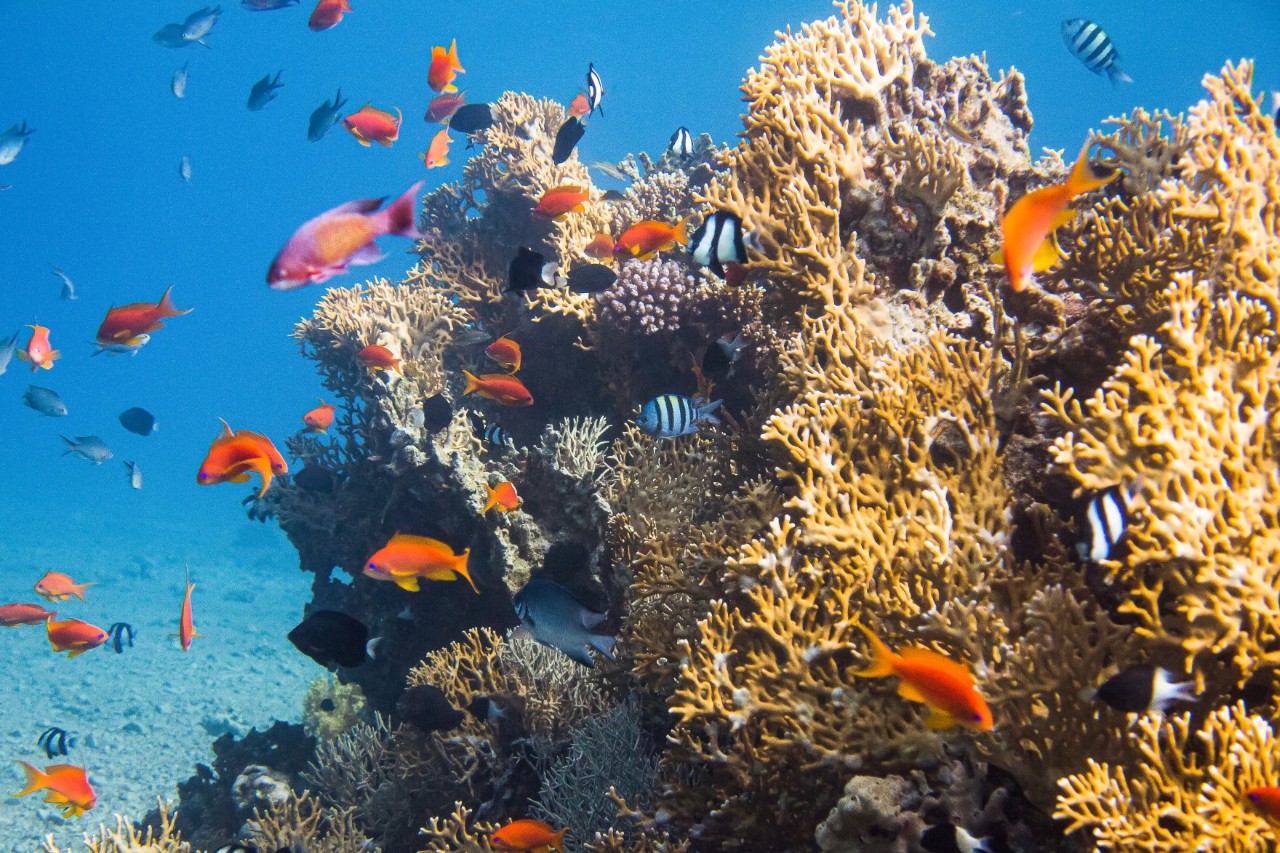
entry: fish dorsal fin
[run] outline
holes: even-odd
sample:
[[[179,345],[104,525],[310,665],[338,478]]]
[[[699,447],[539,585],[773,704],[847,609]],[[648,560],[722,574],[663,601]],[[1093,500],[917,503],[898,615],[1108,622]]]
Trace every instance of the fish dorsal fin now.
[[[233,432],[225,419],[219,418],[223,428],[218,438],[229,439],[234,437]]]
[[[388,544],[394,543],[399,544],[411,544],[439,548],[444,544],[428,537],[399,533],[397,532],[392,538]]]
[[[973,685],[973,679],[967,667],[943,655],[926,648],[912,646],[900,649],[898,653],[902,660],[911,664],[926,665],[954,678],[961,679],[965,684]]]
[[[367,214],[377,210],[385,200],[385,197],[370,199],[359,199],[347,202],[322,213],[318,218],[350,214]]]

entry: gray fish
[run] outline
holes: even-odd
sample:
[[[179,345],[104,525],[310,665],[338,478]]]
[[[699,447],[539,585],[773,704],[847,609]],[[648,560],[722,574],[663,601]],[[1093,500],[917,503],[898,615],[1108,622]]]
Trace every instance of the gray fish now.
[[[612,661],[616,637],[594,633],[590,631],[604,620],[605,615],[591,610],[582,605],[561,585],[548,579],[536,578],[529,581],[513,600],[516,612],[524,626],[539,642],[559,650],[572,659],[587,666],[594,666],[587,647],[593,647]]]
[[[221,13],[221,7],[216,6],[202,8],[190,14],[186,19],[182,28],[182,38],[187,42],[199,43],[206,46],[202,39],[209,34],[217,22]]]
[[[241,6],[251,11],[269,11],[287,8],[299,2],[299,0],[241,0]]]
[[[68,446],[63,455],[73,454],[99,465],[113,457],[113,453],[98,436],[77,436],[74,440],[61,436]]]
[[[12,359],[17,346],[17,341],[19,333],[15,333],[10,338],[0,340],[0,375],[3,375],[7,370],[8,366]]]
[[[593,168],[601,172],[607,176],[622,181],[628,181],[632,178],[625,173],[614,164],[607,161],[596,160],[589,163],[589,168]]]
[[[489,342],[493,340],[493,336],[481,329],[469,328],[460,331],[454,335],[451,345],[457,347],[467,347]]]
[[[23,403],[30,408],[44,415],[56,417],[66,416],[68,412],[66,405],[55,391],[38,386],[30,385],[23,396]]]
[[[341,111],[347,101],[343,99],[339,88],[332,102],[327,100],[314,110],[310,118],[308,128],[308,140],[315,142],[320,141],[327,133],[341,118]]]
[[[23,149],[26,139],[33,134],[34,130],[29,128],[24,120],[21,125],[13,125],[0,135],[0,165],[7,165],[12,163]]]
[[[128,481],[133,489],[138,490],[142,490],[142,473],[140,467],[134,462],[128,461],[124,463],[128,472]]]
[[[284,87],[280,80],[283,70],[277,72],[274,78],[269,73],[255,83],[252,87],[246,105],[249,110],[256,111],[263,109],[268,103],[277,97],[277,90]]]
[[[63,284],[60,297],[64,301],[77,301],[78,297],[75,292],[74,284],[67,274],[58,266],[54,265],[51,272],[62,280]]]
[[[164,26],[152,36],[154,41],[164,47],[176,49],[188,46],[191,43],[183,38],[184,28],[182,24],[171,23]]]
[[[185,93],[189,78],[189,63],[183,63],[185,64],[175,71],[171,83],[171,88],[173,95],[177,98],[181,99],[185,97]]]
[[[190,182],[192,175],[192,166],[189,157],[185,155],[180,160],[178,172],[181,178],[186,182]]]

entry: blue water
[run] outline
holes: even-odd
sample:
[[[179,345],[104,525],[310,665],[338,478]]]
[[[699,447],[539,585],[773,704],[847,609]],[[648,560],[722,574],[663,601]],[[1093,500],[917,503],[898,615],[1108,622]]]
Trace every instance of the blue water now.
[[[159,574],[138,592],[174,608],[182,586],[177,564],[188,561],[206,589],[254,588],[256,574],[290,576],[292,592],[256,602],[286,625],[300,612],[306,582],[281,535],[263,531],[252,561],[241,561],[244,487],[196,487],[194,473],[221,418],[283,441],[322,390],[287,334],[324,291],[314,286],[287,293],[268,291],[263,278],[272,256],[301,221],[352,198],[393,194],[425,176],[429,188],[459,176],[466,151],[455,141],[451,166],[426,173],[418,156],[438,128],[423,123],[429,48],[456,38],[466,73],[457,80],[471,101],[492,99],[509,88],[568,102],[581,86],[588,61],[595,62],[606,84],[605,113],[592,119],[578,156],[613,161],[635,150],[660,151],[678,124],[728,141],[739,128],[739,81],[780,28],[832,14],[823,0],[696,3],[360,2],[337,28],[317,35],[304,27],[311,5],[254,14],[229,1],[205,47],[170,50],[151,42],[152,33],[199,3],[8,3],[0,30],[0,129],[25,120],[37,131],[14,164],[0,168],[0,227],[0,334],[39,321],[65,355],[52,371],[33,376],[16,359],[0,382],[0,474],[4,553],[27,555],[3,568],[7,595],[34,584],[33,570],[58,567],[92,580],[116,577],[130,556],[163,556]],[[1280,31],[1280,6],[1274,3],[937,2],[920,3],[938,35],[927,45],[934,60],[985,51],[992,68],[1015,66],[1026,75],[1036,126],[1032,144],[1075,151],[1089,128],[1136,105],[1181,110],[1199,98],[1199,78],[1229,59],[1258,58],[1258,88],[1280,88],[1274,46]],[[110,305],[155,300],[171,282],[177,304],[194,312],[171,320],[137,357],[89,357],[95,330]],[[339,126],[318,144],[306,141],[307,117],[340,86],[351,111],[367,101],[405,112],[401,138],[391,149],[361,147]],[[1057,32],[1062,17],[1094,18],[1110,33],[1135,84],[1115,88],[1069,56]],[[103,436],[116,456],[100,467],[62,454],[59,434]],[[19,403],[28,380],[58,390],[72,411],[65,419],[44,418]],[[115,416],[135,404],[153,410],[162,426],[147,439],[124,432]],[[282,68],[284,89],[261,113],[245,110],[252,83]],[[396,279],[411,262],[407,241],[386,239],[389,258],[366,272]],[[170,94],[171,74],[186,60],[192,69],[185,100]],[[81,300],[62,303],[53,264],[74,279]],[[136,460],[145,473],[142,492],[128,488],[123,460]],[[61,665],[46,674],[72,689],[79,669]],[[177,173],[183,155],[193,164],[189,185]],[[364,280],[364,270],[333,283],[343,287]]]

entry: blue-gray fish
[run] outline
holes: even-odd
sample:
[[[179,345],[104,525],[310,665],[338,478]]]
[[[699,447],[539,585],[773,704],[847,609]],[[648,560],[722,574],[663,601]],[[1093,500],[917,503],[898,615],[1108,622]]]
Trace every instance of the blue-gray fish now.
[[[19,333],[15,333],[9,339],[0,339],[0,375],[3,375],[7,370],[9,364],[12,360],[17,344]]]
[[[342,108],[346,105],[346,100],[342,99],[339,88],[332,102],[326,100],[311,113],[308,128],[308,139],[313,142],[320,141],[335,124],[340,120]]]
[[[1120,56],[1109,36],[1095,23],[1087,19],[1075,18],[1062,21],[1061,34],[1070,52],[1091,71],[1100,75],[1105,73],[1110,79],[1113,85],[1118,82],[1133,83],[1132,79],[1122,71],[1119,65]]]
[[[594,664],[587,648],[592,646],[612,661],[615,637],[591,632],[605,619],[604,614],[593,611],[581,604],[561,585],[551,580],[536,578],[529,581],[513,600],[516,612],[525,628],[541,643],[559,650],[575,661],[590,667]]]
[[[23,396],[23,403],[30,408],[44,415],[55,417],[67,416],[68,412],[66,405],[55,391],[38,386],[30,385]]]
[[[154,41],[164,47],[177,49],[188,46],[190,43],[183,38],[183,24],[170,23],[165,25],[152,36]]]
[[[283,70],[277,72],[274,78],[268,73],[253,85],[247,101],[247,108],[252,111],[257,111],[263,109],[265,105],[277,97],[277,90],[283,87],[280,78]]]
[[[181,178],[186,182],[190,182],[192,175],[192,167],[191,162],[188,156],[183,155],[180,161],[178,172]]]
[[[269,11],[283,9],[295,4],[300,0],[241,0],[241,5],[251,11]]]
[[[142,490],[142,473],[140,468],[134,461],[127,461],[123,464],[126,466],[128,474],[128,481],[133,489],[138,490]]]
[[[61,435],[68,446],[63,455],[73,454],[99,465],[113,457],[113,453],[98,436],[77,436],[74,440]]]
[[[217,22],[221,13],[221,7],[216,6],[203,8],[189,14],[182,27],[182,38],[189,43],[193,42],[208,46],[201,40],[209,34]]]
[[[720,423],[712,413],[722,404],[720,400],[707,403],[699,397],[689,397],[673,394],[663,394],[645,403],[636,422],[641,431],[657,438],[673,438],[698,432],[700,422]]]
[[[7,165],[12,163],[23,149],[27,138],[35,132],[23,121],[21,125],[13,125],[0,135],[0,165]]]
[[[52,273],[62,280],[62,288],[60,298],[64,301],[77,301],[78,299],[73,282],[65,272],[60,267],[55,265],[52,269]]]
[[[171,90],[174,96],[180,99],[184,98],[189,78],[189,63],[183,63],[185,64],[175,71],[171,81]]]

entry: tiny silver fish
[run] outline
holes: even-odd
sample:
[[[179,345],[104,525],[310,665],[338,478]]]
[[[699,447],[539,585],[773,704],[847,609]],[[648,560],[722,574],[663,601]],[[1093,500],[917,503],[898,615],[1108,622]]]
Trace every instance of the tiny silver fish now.
[[[12,359],[17,346],[17,341],[19,333],[15,333],[9,339],[0,339],[0,375],[3,375],[7,370],[8,366]]]
[[[164,47],[176,49],[188,46],[191,43],[183,38],[183,31],[184,29],[182,24],[171,23],[165,25],[152,36],[152,40]]]
[[[128,461],[124,463],[127,469],[129,482],[131,487],[136,490],[141,490],[143,481],[140,467],[134,461]]]
[[[190,160],[188,156],[184,155],[181,159],[178,172],[181,178],[186,182],[190,182],[192,175],[192,168]]]
[[[189,78],[189,63],[183,63],[185,64],[174,72],[171,83],[171,89],[174,96],[180,99],[184,98]]]
[[[589,163],[589,168],[593,168],[601,172],[607,176],[622,181],[629,181],[631,178],[614,164],[606,161],[595,160]]]
[[[277,91],[284,86],[280,81],[282,70],[276,73],[274,77],[269,73],[253,84],[246,105],[250,111],[258,111],[262,109],[271,101],[277,97]]]
[[[21,125],[14,125],[0,134],[0,165],[7,165],[12,163],[23,149],[27,138],[32,135],[35,131],[29,128],[24,120]]]
[[[63,283],[60,298],[64,301],[78,301],[73,282],[61,268],[55,265],[52,269],[52,274],[61,279]]]
[[[51,389],[30,385],[23,396],[23,404],[42,414],[53,417],[59,417],[68,415],[68,409],[57,393]]]
[[[536,578],[529,581],[513,600],[516,612],[525,628],[541,643],[561,651],[572,659],[589,667],[594,665],[587,648],[592,646],[612,661],[616,637],[591,632],[604,620],[605,615],[591,610],[580,603],[561,585],[548,579]]]
[[[61,435],[68,446],[63,455],[74,454],[86,460],[99,465],[113,457],[113,453],[98,436],[77,436],[74,440]]]

